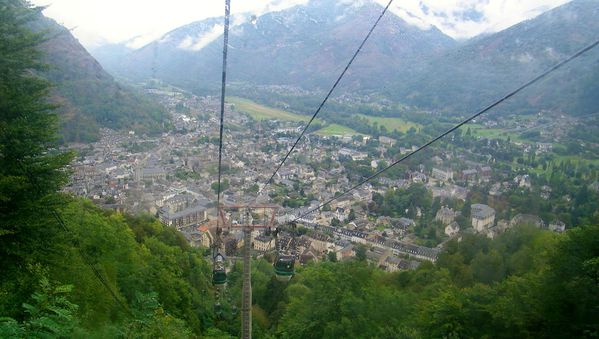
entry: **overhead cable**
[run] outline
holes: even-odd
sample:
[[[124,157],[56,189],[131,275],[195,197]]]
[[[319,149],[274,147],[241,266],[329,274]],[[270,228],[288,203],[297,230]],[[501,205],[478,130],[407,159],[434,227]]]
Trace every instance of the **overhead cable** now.
[[[346,73],[369,38],[387,11],[394,0],[390,0],[377,19],[374,24],[370,29],[368,33],[359,46],[344,69],[335,82],[308,122],[294,143],[265,184],[258,193],[258,195],[271,183],[275,176],[294,150],[299,142],[323,107]]]
[[[230,12],[230,0],[226,0],[225,3],[224,31],[223,46],[222,71],[221,90],[220,113],[219,147],[218,162],[218,172],[217,195],[217,216],[218,216],[218,209],[220,205],[221,185],[222,167],[223,134],[224,122],[225,102],[226,88],[226,76],[228,45],[228,40]],[[217,217],[217,231],[219,228],[219,218]]]
[[[471,116],[462,121],[436,137],[430,140],[415,150],[397,160],[351,187],[340,194],[326,201],[295,218],[292,223],[297,221],[307,216],[332,202],[337,200],[380,175],[393,167],[432,145],[434,143],[481,115],[487,112],[515,95],[530,86],[539,81],[558,69],[599,45],[599,39],[583,48],[569,57],[556,64],[539,75],[523,84],[517,88]]]

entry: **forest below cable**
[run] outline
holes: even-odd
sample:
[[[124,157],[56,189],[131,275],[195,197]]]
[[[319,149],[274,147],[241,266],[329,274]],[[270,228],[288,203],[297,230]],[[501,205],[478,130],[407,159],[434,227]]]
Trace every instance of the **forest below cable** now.
[[[299,268],[295,277],[286,285],[274,279],[269,256],[253,262],[253,316],[255,337],[324,338],[354,337],[375,338],[476,337],[591,337],[598,334],[599,276],[599,227],[577,227],[561,235],[531,227],[523,226],[511,230],[492,240],[476,235],[465,236],[459,241],[450,241],[436,263],[423,263],[417,270],[388,273],[368,264],[360,254],[352,261],[336,262],[333,256],[322,262]],[[177,231],[163,226],[151,216],[131,216],[99,210],[89,202],[64,198],[58,209],[70,231],[65,233],[48,212],[38,212],[27,224],[27,233],[33,241],[22,240],[18,246],[4,246],[8,237],[3,235],[2,274],[0,281],[0,337],[178,337],[225,338],[239,336],[242,265],[233,265],[222,311],[215,312],[214,290],[210,284],[211,267],[203,249],[191,248]],[[90,262],[107,281],[116,298],[97,280],[89,266]]]
[[[0,0],[0,27],[0,338],[226,338],[239,336],[241,266],[233,263],[222,309],[215,310],[214,289],[211,285],[211,266],[206,257],[206,249],[190,247],[182,235],[148,215],[135,216],[102,210],[86,200],[77,199],[60,192],[68,180],[71,153],[57,151],[59,121],[54,105],[47,102],[50,83],[34,74],[44,68],[39,46],[44,40],[44,34],[31,32],[26,25],[39,13],[17,0]],[[447,337],[543,337],[562,338],[599,337],[599,225],[578,225],[562,235],[528,226],[515,227],[493,240],[477,235],[465,235],[460,239],[447,242],[436,263],[425,262],[416,270],[387,273],[365,261],[367,248],[358,247],[356,259],[338,262],[333,255],[320,262],[301,267],[288,284],[274,280],[270,255],[253,262],[253,335],[258,338],[424,338]]]

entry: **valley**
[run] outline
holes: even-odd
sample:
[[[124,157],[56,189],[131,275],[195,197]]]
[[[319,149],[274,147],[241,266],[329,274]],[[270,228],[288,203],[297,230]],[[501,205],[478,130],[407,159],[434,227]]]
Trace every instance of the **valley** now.
[[[431,338],[596,337],[599,333],[599,85],[599,2],[595,0],[543,0],[537,3],[495,0],[449,4],[426,0],[387,7],[379,0],[316,0],[248,2],[226,1],[226,18],[219,17],[223,4],[193,1],[184,6],[146,2],[141,7],[93,0],[40,7],[18,0],[0,0],[0,338]],[[533,85],[503,97],[531,79]]]

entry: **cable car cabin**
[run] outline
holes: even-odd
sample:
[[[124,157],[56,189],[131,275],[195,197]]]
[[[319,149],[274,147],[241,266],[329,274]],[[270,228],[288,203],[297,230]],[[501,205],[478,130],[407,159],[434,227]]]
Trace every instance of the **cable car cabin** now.
[[[213,272],[212,277],[212,281],[213,285],[217,286],[221,286],[226,284],[227,280],[227,276],[225,266],[225,260],[221,253],[219,253],[215,256],[214,261]]]
[[[295,263],[294,257],[289,255],[285,256],[280,255],[277,259],[273,266],[274,266],[274,270],[276,275],[277,280],[285,282],[289,281],[294,274],[294,261]]]

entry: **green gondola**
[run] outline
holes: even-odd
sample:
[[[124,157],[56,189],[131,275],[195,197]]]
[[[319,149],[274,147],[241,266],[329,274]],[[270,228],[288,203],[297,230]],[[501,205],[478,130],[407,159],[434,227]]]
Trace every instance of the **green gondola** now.
[[[290,280],[295,273],[294,268],[294,260],[293,256],[287,256],[279,255],[273,266],[277,280],[286,282]]]
[[[214,270],[213,273],[212,281],[213,285],[217,286],[226,284],[227,280],[227,276],[225,272],[218,271]]]
[[[226,284],[227,280],[227,276],[225,266],[225,260],[223,256],[219,253],[218,252],[214,259],[214,264],[212,277],[212,281],[213,285],[217,286],[221,286]]]

